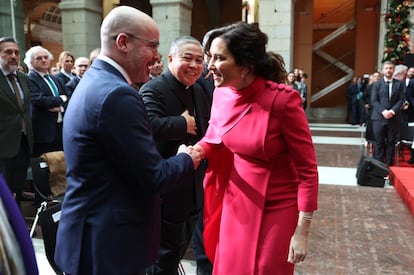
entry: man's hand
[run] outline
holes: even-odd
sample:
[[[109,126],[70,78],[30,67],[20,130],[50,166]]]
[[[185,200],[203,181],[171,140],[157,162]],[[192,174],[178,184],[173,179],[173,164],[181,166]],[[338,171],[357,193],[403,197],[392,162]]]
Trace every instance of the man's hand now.
[[[61,110],[62,109],[58,106],[59,107],[55,107],[48,109],[48,111],[53,112],[60,112]]]
[[[196,124],[195,117],[191,116],[188,110],[186,110],[180,115],[183,116],[185,118],[187,126],[187,133],[193,135],[197,135],[197,128]]]
[[[394,116],[394,112],[391,110],[384,110],[382,113],[383,117],[386,119],[390,119]]]
[[[181,153],[185,153],[189,155],[192,159],[194,165],[194,169],[197,169],[200,163],[201,159],[201,154],[199,151],[193,150],[193,147],[191,146],[187,146],[183,144],[181,145],[180,145],[178,149],[177,154]]]

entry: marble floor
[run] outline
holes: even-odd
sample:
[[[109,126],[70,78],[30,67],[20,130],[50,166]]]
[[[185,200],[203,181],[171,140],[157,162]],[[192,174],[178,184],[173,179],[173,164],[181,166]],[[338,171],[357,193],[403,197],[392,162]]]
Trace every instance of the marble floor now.
[[[388,185],[384,188],[357,186],[355,174],[361,153],[369,150],[363,137],[364,127],[341,124],[310,123],[317,156],[320,181],[319,204],[319,210],[315,213],[310,236],[309,251],[307,259],[304,263],[297,265],[295,275],[304,274],[344,274],[414,274],[414,219],[394,190],[392,186]],[[41,275],[55,274],[50,268],[45,256],[42,239],[33,238]],[[182,263],[186,275],[195,275],[195,263],[190,252]]]

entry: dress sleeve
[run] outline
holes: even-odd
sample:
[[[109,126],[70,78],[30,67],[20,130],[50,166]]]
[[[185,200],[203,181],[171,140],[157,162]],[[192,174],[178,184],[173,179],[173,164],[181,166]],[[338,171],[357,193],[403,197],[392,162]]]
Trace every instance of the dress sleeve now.
[[[313,211],[317,209],[318,191],[318,175],[316,155],[307,118],[301,104],[300,96],[295,92],[283,90],[279,96],[282,100],[276,100],[284,106],[274,106],[273,110],[282,116],[282,131],[284,139],[289,149],[290,155],[298,174],[299,183],[298,190],[298,207],[300,211]]]

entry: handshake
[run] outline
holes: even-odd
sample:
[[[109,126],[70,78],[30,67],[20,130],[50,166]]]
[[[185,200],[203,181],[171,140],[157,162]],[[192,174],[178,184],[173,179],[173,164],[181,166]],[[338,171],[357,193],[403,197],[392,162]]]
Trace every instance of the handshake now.
[[[177,154],[181,153],[185,153],[189,155],[192,159],[194,165],[194,169],[197,169],[199,165],[201,160],[204,158],[205,154],[204,150],[200,145],[188,146],[183,144],[181,145],[180,145],[178,149]]]

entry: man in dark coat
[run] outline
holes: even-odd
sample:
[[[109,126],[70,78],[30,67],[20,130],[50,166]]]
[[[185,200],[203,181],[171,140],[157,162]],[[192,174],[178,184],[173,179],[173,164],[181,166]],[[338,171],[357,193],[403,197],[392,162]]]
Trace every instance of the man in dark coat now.
[[[200,85],[196,82],[200,77],[204,69],[203,53],[201,43],[193,37],[185,36],[177,39],[172,43],[168,58],[168,69],[160,76],[151,80],[142,87],[140,91],[147,109],[157,147],[162,156],[166,158],[174,155],[179,145],[183,143],[189,145],[195,144],[204,134],[208,126],[210,110],[210,102]],[[155,264],[146,271],[150,274],[167,275],[178,274],[177,268],[190,242],[195,225],[201,211],[203,203],[203,189],[202,184],[205,166],[200,165],[194,178],[190,180],[192,184],[185,185],[181,188],[167,193],[162,196],[162,226],[161,247],[158,258]]]

